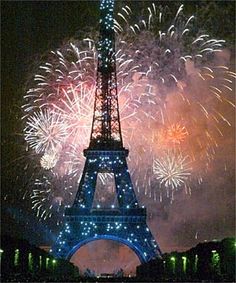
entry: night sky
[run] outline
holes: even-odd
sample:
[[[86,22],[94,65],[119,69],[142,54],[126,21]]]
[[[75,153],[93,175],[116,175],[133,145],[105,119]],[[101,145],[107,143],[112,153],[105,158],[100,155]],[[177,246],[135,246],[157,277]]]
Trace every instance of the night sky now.
[[[52,50],[57,48],[71,37],[83,38],[85,34],[91,30],[98,30],[99,10],[99,1],[1,1],[2,19],[1,41],[2,65],[1,71],[2,77],[1,117],[2,177],[2,234],[7,233],[21,238],[25,238],[35,244],[51,244],[51,240],[56,238],[51,233],[45,223],[39,223],[32,212],[28,201],[24,194],[32,176],[24,174],[25,145],[22,133],[21,108],[26,83],[31,77],[36,65],[48,50]],[[232,126],[225,129],[224,137],[221,139],[217,153],[209,171],[202,184],[193,188],[191,197],[179,191],[173,204],[161,204],[149,200],[145,203],[148,209],[148,223],[163,251],[184,250],[204,240],[220,239],[234,235],[235,219],[234,187],[235,181],[234,115],[230,113]],[[207,28],[210,35],[228,40],[225,51],[228,55],[230,68],[234,72],[235,53],[234,28],[235,6],[233,1],[210,2],[211,8],[205,9],[206,3],[189,1],[186,5],[187,14],[195,13],[201,11],[200,16],[203,30]],[[122,3],[128,3],[138,15],[149,2],[119,1],[118,6],[122,6]],[[138,262],[133,256],[123,247],[115,246],[122,260],[133,261],[134,267]],[[167,4],[174,12],[181,2],[171,1],[158,1],[163,4]],[[105,252],[99,255],[106,259],[109,255]],[[81,249],[81,254],[86,255],[91,247],[87,251]],[[227,163],[227,170],[221,165]],[[90,255],[90,263],[94,262]]]

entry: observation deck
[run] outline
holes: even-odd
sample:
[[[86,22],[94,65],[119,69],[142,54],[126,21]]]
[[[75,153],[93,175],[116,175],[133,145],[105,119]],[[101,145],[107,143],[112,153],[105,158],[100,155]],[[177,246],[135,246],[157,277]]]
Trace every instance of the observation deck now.
[[[129,208],[125,209],[115,208],[114,209],[108,208],[93,208],[91,209],[75,207],[70,207],[72,208],[66,208],[65,213],[66,220],[68,223],[82,221],[86,222],[107,223],[145,223],[146,219],[146,208]]]

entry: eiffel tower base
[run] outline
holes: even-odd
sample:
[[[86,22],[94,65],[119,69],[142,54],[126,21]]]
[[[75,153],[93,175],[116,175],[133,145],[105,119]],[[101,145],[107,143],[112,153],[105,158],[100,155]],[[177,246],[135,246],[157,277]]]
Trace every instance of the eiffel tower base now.
[[[129,172],[126,160],[128,152],[125,148],[120,150],[85,150],[86,161],[82,177],[80,182],[79,187],[73,206],[65,209],[65,227],[60,233],[58,238],[52,250],[54,256],[63,258],[69,260],[74,253],[82,246],[92,241],[103,239],[113,240],[122,243],[126,245],[135,252],[142,263],[156,257],[161,256],[161,252],[146,223],[146,209],[140,207],[136,198]],[[99,172],[113,173],[115,181],[117,198],[119,206],[114,209],[110,208],[104,209],[93,208],[93,202],[97,176]]]
[[[67,208],[65,213],[66,221],[64,229],[60,233],[56,243],[53,248],[53,256],[69,260],[78,249],[89,242],[102,239],[113,240],[123,244],[127,246],[136,253],[141,263],[144,263],[161,255],[159,248],[149,229],[146,224],[146,208],[128,209],[107,209],[94,209],[90,210],[73,207],[71,208]]]

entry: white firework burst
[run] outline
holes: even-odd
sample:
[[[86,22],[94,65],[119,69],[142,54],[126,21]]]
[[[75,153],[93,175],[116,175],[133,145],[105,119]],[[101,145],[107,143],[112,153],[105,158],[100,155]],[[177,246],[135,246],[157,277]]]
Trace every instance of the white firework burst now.
[[[47,170],[54,168],[58,160],[58,156],[56,151],[54,151],[50,150],[49,152],[45,152],[43,156],[41,157],[40,162],[40,163],[42,167],[43,168]]]
[[[35,150],[36,153],[48,152],[60,146],[63,142],[66,136],[68,135],[67,128],[60,114],[56,112],[46,109],[41,111],[33,113],[33,115],[28,117],[26,122],[26,126],[24,130],[25,139],[31,148]]]
[[[186,184],[186,182],[189,178],[191,174],[192,168],[191,170],[190,164],[191,164],[189,156],[184,156],[183,154],[176,151],[167,151],[165,155],[164,156],[154,160],[153,167],[153,171],[157,180],[158,180],[161,188],[163,184],[164,186],[167,190],[167,192],[170,190],[175,190]]]
[[[45,220],[49,218],[54,219],[51,221],[57,220],[57,225],[59,225],[62,220],[62,216],[64,211],[65,206],[69,203],[69,200],[73,194],[73,190],[78,186],[73,177],[68,176],[66,178],[53,174],[49,175],[43,175],[42,177],[35,179],[34,186],[31,196],[32,209],[36,212],[36,216],[40,218],[41,220]]]

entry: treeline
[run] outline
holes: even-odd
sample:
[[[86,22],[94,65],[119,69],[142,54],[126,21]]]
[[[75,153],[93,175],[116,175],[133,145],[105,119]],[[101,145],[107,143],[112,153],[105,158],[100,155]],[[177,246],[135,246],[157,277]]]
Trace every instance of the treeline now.
[[[198,281],[235,282],[235,258],[236,242],[234,238],[228,238],[221,241],[217,241],[202,243],[191,249],[185,252],[173,252],[163,255],[163,259],[156,259],[148,262],[137,267],[136,278],[122,278],[123,281],[134,281],[159,282],[177,281],[181,282],[188,281]],[[80,276],[78,268],[68,261],[60,259],[56,259],[44,250],[31,245],[27,241],[17,239],[7,236],[3,236],[1,240],[0,256],[1,264],[1,282],[74,282],[82,280]],[[107,279],[99,278],[87,276],[83,274],[87,277],[87,281],[103,281]],[[112,280],[116,281],[121,279],[113,277]]]
[[[147,281],[202,281],[204,280],[222,282],[235,282],[235,257],[236,243],[234,238],[228,238],[221,241],[206,242],[198,244],[197,246],[185,252],[173,252],[166,254],[164,254],[162,259],[156,259],[137,267],[137,278],[141,280],[144,279]]]
[[[1,281],[4,282],[36,282],[43,281],[47,282],[54,281],[75,281],[79,276],[79,272],[78,268],[71,263],[65,260],[60,259],[56,259],[49,254],[45,251],[41,249],[31,245],[25,240],[16,239],[9,236],[2,236],[1,239],[1,247],[0,251],[1,267]]]

